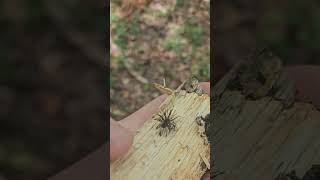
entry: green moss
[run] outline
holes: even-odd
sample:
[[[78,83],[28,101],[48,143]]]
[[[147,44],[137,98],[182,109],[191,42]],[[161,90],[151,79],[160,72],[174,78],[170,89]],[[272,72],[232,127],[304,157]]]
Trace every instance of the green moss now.
[[[201,41],[204,30],[202,26],[190,21],[187,21],[185,24],[184,28],[184,32],[186,36],[191,44],[193,48],[195,48],[201,45]]]
[[[185,4],[185,0],[176,0],[176,7],[175,8],[177,9],[182,8]]]
[[[173,37],[171,38],[164,42],[166,43],[164,45],[165,49],[169,50],[173,50],[174,51],[178,54],[182,53],[181,52],[181,46],[179,37]]]

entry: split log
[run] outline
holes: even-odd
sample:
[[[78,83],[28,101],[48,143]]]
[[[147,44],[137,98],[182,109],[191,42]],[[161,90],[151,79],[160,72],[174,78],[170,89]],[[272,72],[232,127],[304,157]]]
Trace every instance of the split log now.
[[[204,126],[199,125],[196,120],[198,116],[206,116],[210,111],[210,100],[209,96],[205,94],[199,95],[195,93],[188,93],[182,89],[170,95],[161,106],[160,114],[164,112],[172,111],[175,117],[178,117],[174,121],[176,128],[167,133],[167,137],[164,132],[160,134],[160,130],[164,127],[159,126],[160,121],[154,120],[160,116],[155,115],[152,119],[148,120],[140,130],[135,137],[133,145],[127,154],[119,159],[111,163],[110,172],[110,176],[111,180],[140,180],[144,179],[153,180],[199,180],[204,173],[210,168],[210,147],[204,133]]]
[[[213,114],[213,125],[209,131],[210,138],[214,140],[211,151],[214,169],[225,173],[215,178],[219,180],[274,180],[280,174],[286,172],[296,171],[297,176],[302,177],[309,168],[314,164],[320,164],[320,112],[311,104],[300,102],[296,102],[295,97],[296,92],[294,84],[286,75],[282,70],[282,67],[278,58],[274,56],[262,53],[252,57],[251,59],[240,64],[235,67],[212,89]]]

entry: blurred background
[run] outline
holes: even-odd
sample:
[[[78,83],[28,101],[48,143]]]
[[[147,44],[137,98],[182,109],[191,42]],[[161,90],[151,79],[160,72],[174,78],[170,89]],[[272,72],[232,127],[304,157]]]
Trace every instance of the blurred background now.
[[[254,0],[219,0],[214,2],[213,26],[214,26],[214,67],[213,71],[215,75],[215,81],[219,80],[233,65],[251,53],[256,47],[268,47],[283,60],[286,65],[311,64],[316,65],[320,65],[320,3],[316,0],[262,0],[258,1]]]
[[[151,83],[157,83],[162,84],[165,77],[167,87],[174,89],[176,88],[191,75],[195,75],[200,81],[210,81],[210,2],[207,0],[189,0],[191,1],[179,0],[111,0],[110,26],[111,48],[111,74],[110,78],[111,116],[117,120],[119,120],[134,112],[160,94]]]
[[[168,87],[174,88],[190,74],[196,75],[201,81],[209,81],[210,77],[209,59],[210,49],[209,41],[210,17],[208,13],[210,8],[209,1],[203,0],[188,1],[178,0],[111,0],[110,28],[111,46],[111,74],[110,78],[111,102],[111,113],[114,118],[120,119],[135,111],[159,94],[149,83],[155,82],[161,83],[163,78],[166,78]],[[320,3],[315,0],[262,0],[258,1],[252,0],[219,0],[214,2],[213,13],[213,38],[214,43],[213,52],[213,82],[217,82],[233,65],[245,58],[257,48],[268,47],[284,61],[285,65],[311,64],[315,65],[320,64]]]
[[[11,180],[45,179],[43,177],[53,174],[69,165],[95,149],[106,140],[105,102],[107,83],[104,63],[107,21],[103,15],[103,1],[66,0],[62,1],[27,0],[23,1],[13,0],[0,0],[0,155],[0,175]],[[161,83],[166,77],[167,87],[175,88],[192,73],[202,81],[210,81],[210,31],[209,0],[111,0],[110,22],[111,52],[110,68],[111,72],[109,81],[111,101],[111,115],[118,120],[135,111],[160,94],[150,84],[154,82]],[[245,57],[256,47],[265,46],[271,47],[288,65],[299,64],[319,64],[320,48],[320,6],[317,0],[260,0],[227,0],[214,2],[213,26],[214,30],[213,39],[214,43],[213,80],[217,82],[221,76],[237,62]]]
[[[79,0],[49,1],[39,0],[0,0],[0,147],[0,176],[10,180],[30,180],[43,179],[65,168],[95,149],[107,140],[106,130],[107,126],[105,110],[107,93],[106,89],[107,85],[105,69],[105,51],[107,21],[104,15],[103,2],[96,0],[89,1]]]

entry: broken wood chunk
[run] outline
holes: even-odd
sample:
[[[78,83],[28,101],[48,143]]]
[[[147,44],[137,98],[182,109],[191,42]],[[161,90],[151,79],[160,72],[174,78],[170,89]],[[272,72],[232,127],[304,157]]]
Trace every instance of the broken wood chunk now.
[[[214,179],[219,180],[269,180],[276,179],[280,173],[295,170],[290,176],[302,177],[305,172],[310,168],[311,164],[320,164],[320,138],[319,134],[320,124],[320,112],[311,104],[297,101],[295,97],[296,91],[294,84],[283,71],[280,59],[267,52],[263,52],[250,57],[248,61],[245,61],[237,65],[211,90],[213,109],[211,123],[208,132],[208,138],[212,139],[211,158],[211,162],[214,162],[214,168],[226,172]]]
[[[206,94],[188,93],[183,90],[179,90],[174,93],[170,93],[168,97],[163,103],[159,109],[158,115],[153,116],[153,118],[146,122],[136,135],[134,139],[133,145],[127,154],[119,159],[111,163],[110,172],[110,176],[111,180],[139,180],[143,179],[154,180],[168,180],[172,179],[177,180],[199,180],[202,176],[210,167],[210,145],[204,142],[206,137],[202,137],[199,133],[199,126],[196,121],[197,116],[205,117],[210,111],[210,97]],[[165,122],[158,119],[169,118],[173,121],[169,120]],[[162,131],[161,128],[166,128],[171,127]],[[169,116],[174,114],[174,118]],[[163,113],[165,111],[172,113]]]

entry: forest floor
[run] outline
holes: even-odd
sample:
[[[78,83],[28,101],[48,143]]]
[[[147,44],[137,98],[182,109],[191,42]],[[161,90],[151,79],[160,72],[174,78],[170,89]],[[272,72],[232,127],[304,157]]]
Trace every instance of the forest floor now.
[[[191,75],[195,76],[202,81],[210,81],[210,1],[198,0],[191,1],[175,0],[153,0],[148,2],[140,0],[128,0],[121,2],[112,0],[110,5],[111,13],[110,17],[111,57],[110,95],[111,99],[111,116],[116,119],[120,119],[135,111],[154,98],[160,95],[159,91],[152,87],[151,83],[162,83],[164,77],[166,80],[166,85],[171,88],[176,88],[180,83]]]

